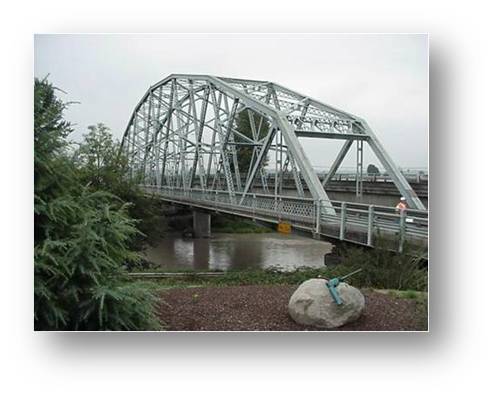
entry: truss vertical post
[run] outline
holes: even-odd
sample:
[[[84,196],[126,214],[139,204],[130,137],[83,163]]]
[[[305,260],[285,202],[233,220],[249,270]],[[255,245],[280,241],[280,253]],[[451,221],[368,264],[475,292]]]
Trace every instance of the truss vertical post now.
[[[176,171],[176,188],[180,187],[180,180],[183,189],[185,190],[187,184],[186,181],[186,170],[185,157],[186,147],[187,143],[185,139],[186,132],[184,132],[184,127],[182,123],[182,119],[180,115],[180,103],[178,99],[177,81],[174,79],[173,83],[175,87],[174,94],[175,95],[174,100],[176,108],[175,118],[177,122],[177,130],[175,131],[178,135],[178,142],[179,158]]]
[[[152,93],[150,89],[148,93],[147,112],[144,106],[145,125],[144,123],[145,132],[144,147],[145,148],[144,153],[144,157],[141,170],[145,183],[147,183],[148,176],[147,167],[148,154],[149,152],[147,149],[149,137],[149,134],[151,126],[151,112],[153,103],[152,98]]]
[[[357,140],[357,161],[356,182],[356,196],[359,200],[362,196],[363,180],[363,140]]]
[[[401,253],[403,252],[406,230],[406,214],[407,212],[408,211],[404,210],[400,212],[399,229],[399,243],[398,252]]]
[[[367,245],[372,247],[373,243],[373,239],[374,221],[374,205],[370,205],[368,209],[368,221],[367,240]]]
[[[321,200],[316,200],[315,203],[315,217],[316,215],[315,229],[314,238],[315,236],[318,240],[319,239],[321,231],[321,209],[322,205],[321,204]]]
[[[280,172],[279,181],[279,194],[283,196],[283,182],[284,174],[283,157],[284,153],[283,142],[283,137],[281,134],[280,139],[280,144],[279,151],[280,155],[279,162],[279,174]]]
[[[345,238],[346,218],[347,214],[347,204],[348,203],[344,202],[341,204],[340,221],[340,229],[339,238],[340,240],[344,240]]]
[[[162,185],[165,178],[166,172],[166,167],[168,158],[168,150],[170,138],[171,122],[174,106],[174,94],[175,88],[173,84],[171,86],[169,102],[169,106],[166,123],[165,139],[163,157],[161,171],[162,169],[161,176]]]
[[[137,112],[136,110],[134,117],[133,129],[132,138],[132,147],[131,154],[132,152],[131,172],[131,179],[134,175],[135,161],[136,161],[135,156],[136,158],[136,144],[135,144],[137,132],[136,133],[137,125]]]
[[[152,133],[153,138],[154,162],[154,183],[158,188],[160,187],[159,174],[159,146],[158,141],[159,141],[158,137],[159,133],[159,121],[158,123],[161,107],[162,86],[160,86],[159,93],[159,99],[157,109],[153,106],[152,123],[154,127]]]
[[[275,187],[274,191],[275,195],[275,200],[276,200],[279,194],[279,188],[278,181],[279,177],[280,153],[280,134],[276,133],[275,152],[275,172],[274,179],[275,177],[274,183],[274,187]]]
[[[224,150],[226,154],[231,153],[233,165],[236,181],[236,187],[239,192],[241,188],[241,182],[236,150],[234,135],[232,132],[233,126],[239,103],[239,99],[235,98],[230,112],[225,139],[225,146]]]
[[[218,131],[218,136],[220,140],[220,151],[221,157],[220,161],[218,165],[217,176],[222,164],[225,176],[228,192],[232,201],[233,201],[235,194],[235,189],[233,185],[233,181],[230,168],[228,156],[226,151],[227,145],[226,145],[228,137],[223,134],[222,125],[220,122],[220,116],[219,107],[218,103],[221,103],[221,100],[217,101],[214,93],[212,97],[213,101],[213,107],[215,112],[216,120],[216,127]],[[229,133],[229,131],[226,132]]]
[[[202,143],[202,139],[204,128],[206,115],[209,96],[209,87],[206,87],[204,91],[204,96],[202,105],[201,110],[199,125],[197,131],[196,145],[194,157],[191,174],[191,180],[190,178],[189,188],[191,188],[196,174],[197,165],[200,160],[202,164],[202,161]],[[206,186],[205,185],[203,170],[199,169],[201,188],[204,190]]]

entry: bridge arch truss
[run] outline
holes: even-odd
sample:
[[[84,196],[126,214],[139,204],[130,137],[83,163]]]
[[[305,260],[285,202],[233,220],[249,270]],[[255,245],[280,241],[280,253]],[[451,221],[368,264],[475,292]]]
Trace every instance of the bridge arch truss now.
[[[335,174],[354,142],[357,147],[357,175],[362,175],[364,142],[369,145],[402,195],[406,197],[412,209],[426,209],[368,125],[364,120],[272,82],[217,77],[206,75],[176,75],[168,77],[149,88],[132,113],[122,140],[121,151],[130,159],[131,173],[147,185],[185,190],[196,189],[227,192],[232,202],[242,203],[248,194],[262,187],[262,192],[276,197],[281,191],[284,175],[289,174],[293,179],[299,197],[306,196],[303,187],[307,187],[311,197],[315,200],[325,201],[325,212],[334,213],[324,186]],[[298,137],[306,137],[344,141],[343,147],[333,160],[324,179],[320,180],[302,146]],[[274,160],[275,168],[274,186],[266,183],[264,166],[268,158]],[[238,128],[239,117],[242,113],[250,128],[249,134]],[[357,178],[357,196],[361,192],[362,178]]]
[[[129,159],[130,173],[148,192],[159,195],[167,201],[272,222],[289,221],[294,227],[310,231],[316,236],[325,236],[372,246],[376,236],[386,234],[393,240],[398,236],[398,250],[401,250],[405,241],[412,241],[418,246],[428,245],[428,215],[423,205],[365,120],[272,82],[217,77],[206,75],[190,75],[174,74],[150,87],[133,111],[123,136],[120,151]],[[363,156],[364,143],[370,147],[401,194],[407,198],[411,210],[397,214],[393,208],[361,204],[330,201],[324,187],[334,176],[354,142],[357,149],[356,193],[362,192]],[[338,154],[331,161],[327,174],[320,179],[299,141],[300,137],[316,138],[323,142],[330,140],[342,140],[343,144]],[[287,174],[291,176],[296,189],[296,195],[283,195],[283,183]],[[275,165],[274,175],[267,177],[265,167],[268,160]]]

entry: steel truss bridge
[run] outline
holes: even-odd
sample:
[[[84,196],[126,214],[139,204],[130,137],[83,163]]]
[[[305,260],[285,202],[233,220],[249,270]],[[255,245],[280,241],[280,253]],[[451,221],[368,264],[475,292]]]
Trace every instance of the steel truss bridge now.
[[[405,242],[426,248],[428,237],[428,212],[403,175],[387,153],[365,120],[272,82],[199,75],[173,74],[149,88],[132,113],[123,137],[120,150],[129,160],[131,177],[136,178],[147,192],[155,194],[170,202],[271,222],[288,222],[294,227],[312,232],[315,237],[326,236],[370,246],[374,245],[378,235],[397,241],[396,249],[401,250]],[[335,175],[352,146],[356,146],[357,158],[355,178],[357,197],[362,195],[364,144],[372,150],[380,162],[386,174],[409,203],[410,210],[399,214],[392,208],[330,200],[324,187]],[[343,140],[343,145],[336,157],[328,160],[329,171],[321,181],[299,141],[300,137],[316,138],[324,145],[336,140]],[[296,195],[284,195],[283,186],[288,177],[296,186]],[[266,174],[266,164],[275,162],[269,179]]]

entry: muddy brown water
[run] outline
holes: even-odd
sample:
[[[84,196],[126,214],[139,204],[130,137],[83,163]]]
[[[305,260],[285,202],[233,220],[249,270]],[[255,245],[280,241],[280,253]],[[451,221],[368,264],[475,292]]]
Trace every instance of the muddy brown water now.
[[[215,270],[265,268],[275,265],[286,269],[304,266],[305,267],[319,268],[324,266],[324,255],[331,251],[332,247],[330,243],[296,235],[287,235],[278,233],[244,234],[216,233],[209,239],[184,238],[178,233],[169,235],[158,242],[155,246],[147,248],[144,252],[145,257],[165,270]]]

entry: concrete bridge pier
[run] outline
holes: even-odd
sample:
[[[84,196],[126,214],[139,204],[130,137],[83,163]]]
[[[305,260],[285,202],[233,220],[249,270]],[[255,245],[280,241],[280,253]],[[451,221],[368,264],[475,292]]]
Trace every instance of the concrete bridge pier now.
[[[211,217],[209,213],[195,210],[193,212],[193,229],[194,237],[199,238],[207,238],[211,237]]]

